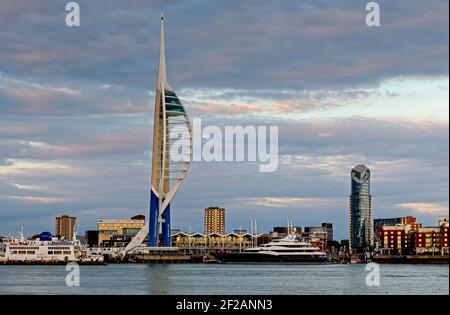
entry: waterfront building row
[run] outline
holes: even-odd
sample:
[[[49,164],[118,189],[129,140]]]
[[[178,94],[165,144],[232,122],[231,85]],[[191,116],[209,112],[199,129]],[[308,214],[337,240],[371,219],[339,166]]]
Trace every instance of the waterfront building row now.
[[[449,226],[447,218],[441,216],[437,227],[423,227],[414,220],[408,224],[384,225],[378,226],[377,231],[377,236],[380,241],[379,244],[379,250],[386,254],[449,254],[448,232]]]

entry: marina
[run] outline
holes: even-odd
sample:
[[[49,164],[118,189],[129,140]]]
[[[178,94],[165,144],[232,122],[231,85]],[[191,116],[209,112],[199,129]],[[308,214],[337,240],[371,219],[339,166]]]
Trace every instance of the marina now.
[[[91,247],[84,245],[74,236],[72,241],[49,236],[44,234],[35,239],[25,239],[22,229],[18,238],[12,237],[0,239],[0,265],[65,265],[73,261],[81,265],[91,265],[145,263],[149,264],[196,263],[217,264],[221,263],[246,264],[296,264],[313,263],[346,264],[375,262],[383,264],[426,264],[433,265],[440,264],[449,265],[449,255],[390,255],[386,256],[380,255],[371,256],[356,254],[332,255],[323,251],[305,240],[298,240],[294,232],[283,238],[275,239],[267,243],[248,247],[239,249],[233,248],[208,249],[200,247],[183,248],[175,247],[151,247],[144,244],[137,245],[132,243],[125,247]]]

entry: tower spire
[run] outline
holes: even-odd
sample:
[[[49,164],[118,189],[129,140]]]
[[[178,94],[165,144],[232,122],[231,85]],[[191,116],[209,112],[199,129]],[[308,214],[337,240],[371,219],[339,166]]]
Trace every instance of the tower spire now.
[[[160,56],[158,72],[158,84],[157,89],[160,90],[163,82],[165,87],[167,85],[166,70],[165,52],[164,37],[164,17],[162,13],[161,15],[160,38]]]
[[[160,242],[163,246],[171,246],[171,227],[170,202],[174,197],[186,176],[192,157],[192,130],[190,120],[180,100],[175,92],[167,82],[164,37],[164,16],[161,15],[160,44],[160,55],[158,69],[158,79],[155,97],[152,156],[151,186],[150,193],[150,202],[149,206],[150,218],[146,224],[126,247],[124,253],[129,252],[143,242],[148,233],[148,246],[159,246]],[[181,137],[189,141],[189,148],[185,151],[181,157],[179,153],[176,158],[170,149],[172,143],[168,132],[174,128],[180,128],[181,125],[186,128]]]

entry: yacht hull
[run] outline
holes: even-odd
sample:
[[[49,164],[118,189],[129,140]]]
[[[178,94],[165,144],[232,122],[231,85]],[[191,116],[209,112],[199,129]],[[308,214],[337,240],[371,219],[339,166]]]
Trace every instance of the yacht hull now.
[[[329,262],[328,256],[318,255],[273,255],[261,253],[224,253],[215,255],[216,259],[223,262],[228,263],[324,263]]]

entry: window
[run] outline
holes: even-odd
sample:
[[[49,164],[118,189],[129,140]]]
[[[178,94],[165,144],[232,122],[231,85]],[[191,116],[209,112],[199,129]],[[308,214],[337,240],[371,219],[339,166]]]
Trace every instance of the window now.
[[[173,111],[183,113],[185,112],[184,108],[180,105],[174,104],[167,104],[166,102],[166,110],[169,111]]]
[[[173,91],[165,90],[164,94],[166,95],[164,96],[169,96],[176,97],[176,95]]]
[[[174,97],[166,97],[165,100],[166,105],[170,104],[175,105],[181,105],[181,103],[179,99]]]

